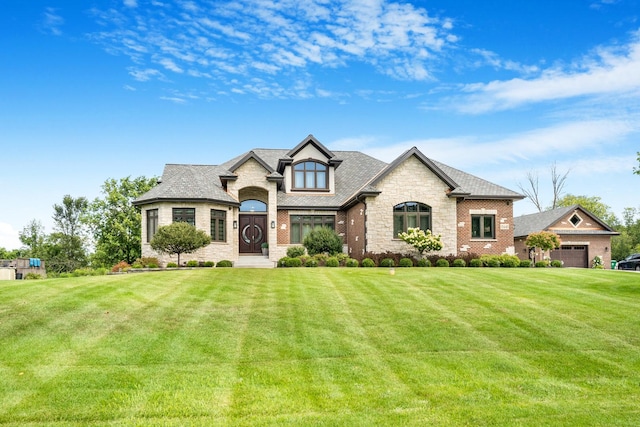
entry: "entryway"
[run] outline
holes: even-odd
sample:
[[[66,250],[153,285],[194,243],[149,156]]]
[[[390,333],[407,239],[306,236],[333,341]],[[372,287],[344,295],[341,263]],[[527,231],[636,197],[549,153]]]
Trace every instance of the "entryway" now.
[[[267,242],[267,215],[245,214],[240,214],[239,219],[239,250],[240,254],[261,254],[261,244]]]

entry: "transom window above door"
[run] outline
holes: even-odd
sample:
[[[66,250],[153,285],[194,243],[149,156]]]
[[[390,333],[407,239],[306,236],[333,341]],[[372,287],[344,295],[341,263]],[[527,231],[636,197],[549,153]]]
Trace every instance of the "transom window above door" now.
[[[293,183],[292,188],[295,190],[315,190],[324,191],[328,190],[328,166],[322,163],[314,161],[303,161],[293,165]]]
[[[399,233],[406,232],[410,228],[419,228],[422,230],[431,230],[431,207],[425,204],[417,202],[404,202],[393,207],[394,233],[394,238],[397,238]]]
[[[267,212],[267,204],[261,201],[253,199],[242,201],[240,207],[240,212]]]

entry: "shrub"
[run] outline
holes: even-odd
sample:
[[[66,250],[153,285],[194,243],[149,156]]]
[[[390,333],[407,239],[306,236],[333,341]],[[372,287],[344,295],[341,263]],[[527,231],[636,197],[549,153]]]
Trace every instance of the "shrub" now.
[[[279,267],[286,267],[287,265],[287,263],[290,258],[291,257],[285,256],[287,257],[283,257],[278,260],[277,265]]]
[[[300,267],[302,266],[302,262],[300,258],[288,258],[286,263],[286,267]]]
[[[338,259],[335,257],[332,257],[328,258],[325,264],[328,267],[339,267],[340,263]]]
[[[142,264],[138,262],[134,262],[131,266],[131,268],[135,269],[139,269],[143,268],[143,265]]]
[[[216,265],[216,267],[220,267],[224,268],[229,267],[233,267],[233,265],[232,261],[228,260],[220,260]]]
[[[436,263],[436,267],[449,267],[450,265],[448,260],[444,258],[439,258]]]
[[[346,261],[350,258],[348,254],[341,252],[339,254],[338,252],[335,256],[338,260],[340,264],[341,265],[345,265]]]
[[[178,264],[174,262],[169,262],[168,264],[167,262],[166,268],[177,268],[178,266]]]
[[[131,267],[127,262],[123,261],[121,261],[113,266],[111,271],[114,272],[124,272],[128,271]]]
[[[466,262],[462,259],[458,258],[459,259],[455,259],[452,264],[452,267],[464,267],[466,266]]]
[[[418,260],[417,265],[419,267],[431,267],[431,263],[428,259],[424,258],[420,258],[422,259]]]
[[[509,268],[518,267],[520,263],[520,261],[518,260],[514,260],[514,259],[510,257],[508,258],[503,259],[501,266],[504,267]]]
[[[158,268],[158,264],[150,263],[146,266],[149,268],[154,268],[152,269]]]
[[[313,255],[321,253],[327,253],[331,255],[334,255],[342,251],[342,241],[340,237],[333,229],[327,227],[324,227],[310,231],[305,237],[303,244],[309,254]]]
[[[395,263],[393,259],[391,258],[386,258],[382,259],[379,265],[381,267],[395,267]]]
[[[155,268],[159,265],[159,261],[158,258],[154,257],[141,257],[136,260],[132,265],[133,268]],[[142,266],[140,267],[136,267],[134,266],[138,264]],[[155,267],[151,266],[155,264]]]
[[[470,260],[469,265],[471,267],[483,267],[483,263],[481,259],[477,258],[473,258],[475,259]]]
[[[529,259],[525,260],[520,260],[520,262],[519,267],[527,268],[531,267],[531,260],[527,260]]]
[[[376,265],[374,261],[370,258],[364,258],[361,263],[362,267],[376,267]]]
[[[503,267],[518,267],[520,263],[520,259],[515,255],[502,254],[499,257],[500,262]]]
[[[31,273],[27,273],[24,277],[24,280],[37,280],[42,279],[42,277],[41,275],[36,273],[30,272]]]
[[[555,260],[551,261],[551,266],[556,268],[560,268],[563,267],[562,261],[558,260]]]
[[[323,266],[326,262],[329,257],[327,254],[323,253],[320,253],[316,254],[312,257],[317,261],[319,265]]]
[[[305,255],[306,251],[305,247],[301,246],[293,246],[288,248],[286,253],[288,258],[293,258],[300,257],[304,255]]]
[[[305,267],[318,267],[318,261],[314,258],[308,258],[304,263]],[[301,259],[301,264],[303,260],[300,258],[298,259]]]
[[[549,265],[548,261],[538,261],[535,263],[535,267],[548,267]]]
[[[215,266],[215,262],[211,261],[205,261],[203,264],[204,267],[213,267]]]
[[[404,257],[405,258],[401,258],[398,264],[399,267],[413,267],[413,262],[410,258]]]
[[[186,264],[187,267],[197,267],[199,266],[199,262],[196,260],[188,260]]]
[[[350,258],[346,260],[345,265],[347,267],[358,267],[359,265],[359,263],[357,259]]]

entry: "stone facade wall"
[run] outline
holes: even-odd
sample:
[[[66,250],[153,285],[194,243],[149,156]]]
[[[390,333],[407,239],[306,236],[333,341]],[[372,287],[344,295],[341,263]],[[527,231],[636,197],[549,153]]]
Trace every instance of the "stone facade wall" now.
[[[398,204],[409,201],[419,202],[429,205],[432,210],[432,233],[442,235],[443,249],[437,253],[445,255],[457,253],[457,231],[456,200],[447,196],[448,186],[443,182],[420,161],[416,157],[412,156],[386,176],[376,187],[383,192],[376,197],[369,197],[366,201],[366,232],[367,252],[381,253],[386,251],[407,253],[414,249],[405,242],[393,235],[393,207]]]
[[[463,200],[458,203],[457,214],[458,251],[472,253],[480,255],[487,254],[496,255],[505,254],[516,254],[513,237],[513,202],[510,200]],[[495,239],[472,239],[471,215],[480,214],[495,215]]]
[[[233,260],[238,256],[233,251],[232,241],[237,240],[237,231],[232,229],[232,224],[234,213],[238,209],[229,210],[229,206],[211,203],[196,202],[180,203],[175,202],[173,203],[158,203],[145,205],[142,210],[142,257],[157,257],[161,265],[165,267],[168,262],[177,262],[177,255],[162,254],[155,252],[147,241],[146,218],[146,211],[152,209],[158,209],[158,227],[171,224],[173,220],[173,208],[195,208],[195,224],[196,228],[204,231],[209,235],[211,230],[211,209],[222,210],[227,212],[226,222],[227,224],[226,234],[227,242],[213,242],[207,246],[191,254],[181,254],[180,261],[183,264],[189,260],[206,261],[212,261],[217,262],[224,259]]]

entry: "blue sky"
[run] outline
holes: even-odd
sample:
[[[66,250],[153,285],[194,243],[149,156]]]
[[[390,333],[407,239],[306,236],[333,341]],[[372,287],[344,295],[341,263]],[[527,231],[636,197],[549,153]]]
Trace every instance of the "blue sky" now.
[[[229,1],[149,0],[78,1],[4,0],[0,6],[0,130],[2,199],[0,213],[0,247],[19,248],[18,231],[35,218],[51,233],[53,206],[67,194],[95,199],[105,179],[160,175],[165,163],[219,164],[252,148],[291,148],[311,133],[333,150],[359,150],[388,162],[415,145],[427,156],[517,191],[529,172],[538,172],[543,202],[551,203],[549,167],[555,163],[559,171],[569,171],[565,191],[576,195],[599,196],[619,217],[624,207],[640,207],[640,178],[632,174],[640,144],[640,0],[485,0],[390,1],[386,0]],[[535,212],[534,205],[525,199],[514,205],[516,215]]]

